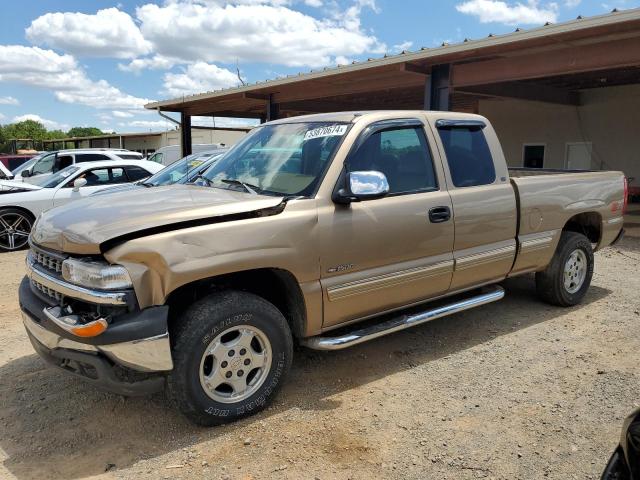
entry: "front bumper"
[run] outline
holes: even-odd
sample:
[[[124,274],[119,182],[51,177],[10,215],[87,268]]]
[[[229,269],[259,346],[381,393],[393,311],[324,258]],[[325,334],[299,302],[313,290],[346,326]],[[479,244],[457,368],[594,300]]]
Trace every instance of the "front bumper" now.
[[[51,306],[33,286],[29,277],[25,277],[20,285],[19,298],[25,328],[36,351],[47,361],[107,390],[126,395],[146,394],[161,389],[164,384],[164,374],[173,368],[167,324],[168,307],[164,306],[149,308],[119,315],[109,326],[105,332],[95,337],[85,338],[77,337],[57,325],[45,311]]]

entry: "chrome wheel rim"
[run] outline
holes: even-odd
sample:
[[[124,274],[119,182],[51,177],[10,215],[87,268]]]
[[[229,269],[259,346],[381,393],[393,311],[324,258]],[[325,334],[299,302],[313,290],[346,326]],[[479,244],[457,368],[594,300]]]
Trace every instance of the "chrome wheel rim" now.
[[[204,352],[200,363],[199,376],[201,385],[206,394],[213,400],[223,403],[235,403],[250,397],[260,388],[266,379],[270,370],[272,361],[272,354],[270,342],[264,333],[256,327],[247,325],[241,325],[229,328],[218,335],[210,342]]]
[[[567,292],[572,294],[578,291],[582,286],[586,277],[587,269],[587,258],[585,253],[580,249],[575,249],[570,255],[565,264],[564,273],[564,286]]]
[[[0,246],[6,250],[16,250],[22,248],[27,244],[30,230],[31,230],[31,222],[25,215],[18,213],[4,213],[0,215]]]

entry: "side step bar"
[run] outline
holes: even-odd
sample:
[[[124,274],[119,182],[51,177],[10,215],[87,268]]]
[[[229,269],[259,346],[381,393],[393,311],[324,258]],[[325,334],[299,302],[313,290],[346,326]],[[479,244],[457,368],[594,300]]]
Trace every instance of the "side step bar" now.
[[[349,332],[339,336],[332,337],[318,336],[310,337],[301,341],[302,345],[315,350],[337,350],[349,347],[395,332],[446,316],[460,312],[502,299],[505,294],[503,287],[495,285],[483,289],[483,292],[466,299],[411,315],[405,315],[363,328]]]

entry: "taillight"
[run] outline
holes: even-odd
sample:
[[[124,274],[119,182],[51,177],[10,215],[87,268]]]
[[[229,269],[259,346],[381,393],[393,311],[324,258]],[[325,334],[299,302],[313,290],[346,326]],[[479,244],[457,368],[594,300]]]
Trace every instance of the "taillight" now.
[[[627,213],[628,202],[629,196],[629,190],[628,179],[625,175],[623,182],[624,182],[624,192],[623,207],[622,211],[623,215]]]

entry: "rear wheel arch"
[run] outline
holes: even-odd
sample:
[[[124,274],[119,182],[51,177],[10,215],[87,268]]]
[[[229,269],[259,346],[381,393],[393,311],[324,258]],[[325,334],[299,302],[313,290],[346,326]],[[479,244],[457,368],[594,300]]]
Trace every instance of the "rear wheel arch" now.
[[[568,220],[563,227],[563,231],[568,232],[574,232],[582,234],[592,243],[596,245],[600,243],[602,232],[602,216],[597,212],[585,212],[575,215]]]
[[[170,293],[166,302],[169,307],[169,327],[170,333],[175,329],[182,313],[193,303],[212,293],[228,290],[243,291],[257,295],[272,304],[280,311],[287,321],[294,337],[301,338],[304,334],[307,319],[306,306],[305,300],[297,278],[287,270],[276,268],[262,268],[219,275],[202,279],[183,285]]]

